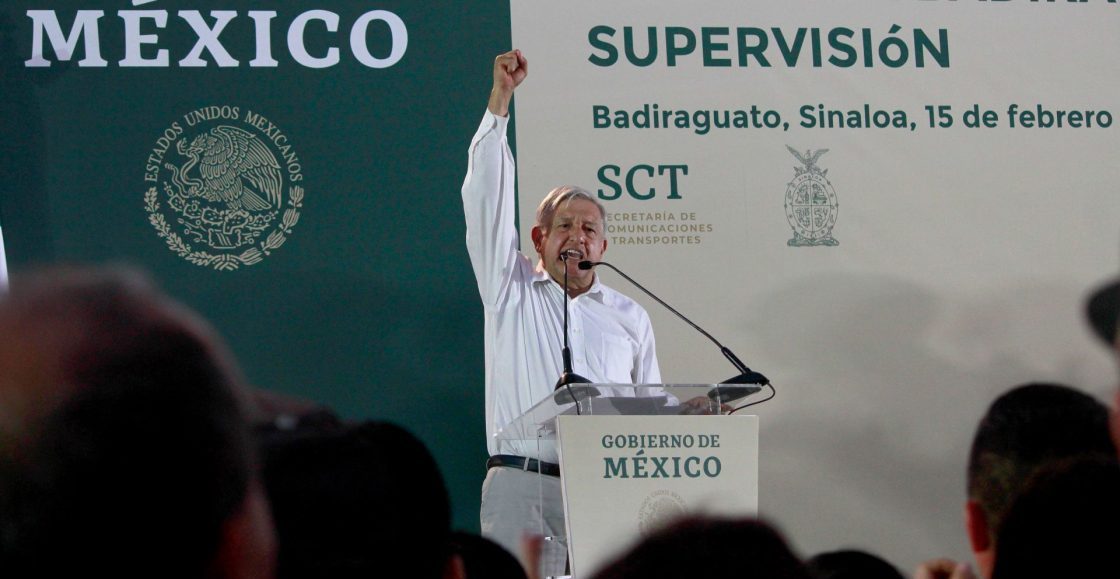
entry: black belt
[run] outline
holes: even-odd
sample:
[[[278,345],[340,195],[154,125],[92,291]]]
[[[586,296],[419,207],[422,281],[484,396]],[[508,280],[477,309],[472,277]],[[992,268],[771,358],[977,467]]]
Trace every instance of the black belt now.
[[[495,455],[488,458],[486,465],[488,470],[495,467],[510,467],[532,472],[538,472],[541,474],[558,477],[560,476],[560,468],[558,464],[541,461],[535,459],[511,455]]]

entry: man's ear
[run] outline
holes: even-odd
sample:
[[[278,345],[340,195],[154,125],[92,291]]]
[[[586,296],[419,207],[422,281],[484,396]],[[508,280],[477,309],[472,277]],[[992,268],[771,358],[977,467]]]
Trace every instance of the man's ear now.
[[[991,536],[986,515],[978,502],[970,499],[965,503],[965,523],[971,547],[974,553],[979,553],[987,551],[992,548],[991,541]]]
[[[535,249],[538,254],[542,254],[542,246],[545,235],[544,229],[539,225],[535,225],[531,231],[531,238]]]
[[[607,243],[607,238],[604,237],[602,241],[602,246],[601,253],[605,254],[607,247],[608,241]]]

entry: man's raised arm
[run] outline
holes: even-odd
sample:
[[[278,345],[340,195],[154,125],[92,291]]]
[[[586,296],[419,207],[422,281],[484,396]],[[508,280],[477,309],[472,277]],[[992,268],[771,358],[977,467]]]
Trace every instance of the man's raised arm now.
[[[520,51],[514,50],[495,57],[493,69],[493,84],[488,103],[488,111],[473,138],[469,151],[468,168],[462,189],[462,195],[467,233],[466,237],[467,247],[484,307],[499,308],[517,271],[518,250],[514,193],[515,165],[506,137],[509,107],[514,91],[526,77],[529,65]]]

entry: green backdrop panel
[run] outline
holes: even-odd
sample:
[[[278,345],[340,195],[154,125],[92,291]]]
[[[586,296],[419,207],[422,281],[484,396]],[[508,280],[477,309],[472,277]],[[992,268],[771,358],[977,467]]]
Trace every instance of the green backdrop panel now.
[[[464,231],[459,194],[469,140],[486,103],[492,57],[510,46],[508,3],[471,1],[330,1],[17,0],[0,9],[0,132],[0,213],[12,275],[38,264],[126,262],[147,270],[170,292],[211,319],[229,341],[251,381],[257,386],[326,403],[348,418],[389,419],[409,428],[427,442],[444,470],[453,498],[456,527],[477,530],[478,489],[485,471],[481,309],[463,243]],[[233,191],[221,174],[235,174],[265,201],[266,210],[255,210],[243,191]],[[373,10],[357,39],[368,56],[352,48],[352,30]],[[205,67],[183,66],[197,44]],[[319,68],[310,66],[336,49],[339,62]],[[395,17],[407,32],[407,45],[390,24]],[[214,141],[221,132],[232,137],[225,144]],[[165,49],[166,64],[152,64]],[[271,56],[275,66],[255,66]],[[38,57],[50,66],[28,66]],[[258,39],[267,29],[268,49]]]

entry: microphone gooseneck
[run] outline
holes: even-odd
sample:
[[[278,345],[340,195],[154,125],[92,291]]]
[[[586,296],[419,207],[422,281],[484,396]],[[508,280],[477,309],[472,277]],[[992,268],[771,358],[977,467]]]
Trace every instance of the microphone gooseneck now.
[[[568,307],[570,299],[568,285],[568,272],[567,261],[572,258],[579,259],[583,257],[582,251],[569,249],[560,253],[560,257],[564,260],[563,288],[562,305],[564,310],[563,325],[563,336],[564,344],[562,350],[562,358],[563,370],[555,386],[554,391],[563,387],[567,388],[568,393],[572,401],[577,401],[575,394],[571,391],[570,384],[590,384],[589,380],[575,373],[572,367],[570,348]],[[579,408],[577,403],[577,415],[579,412]]]
[[[646,294],[704,336],[717,346],[726,359],[741,373],[720,383],[723,384],[746,384],[769,385],[770,381],[763,375],[750,369],[728,348],[722,344],[706,331],[701,328],[671,306],[662,300],[632,278],[608,262],[594,262],[586,260],[578,262],[579,269],[588,270],[600,265],[608,267]]]

